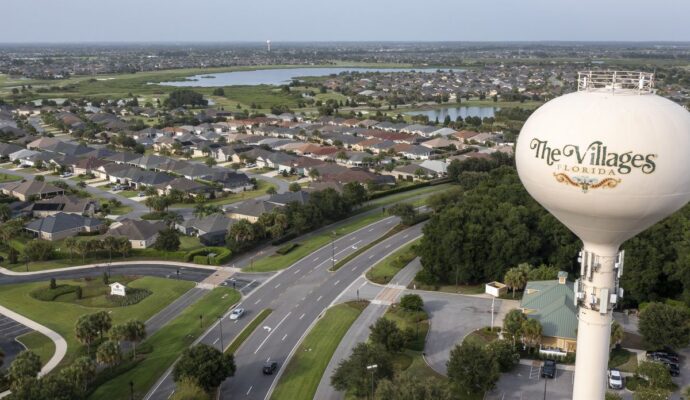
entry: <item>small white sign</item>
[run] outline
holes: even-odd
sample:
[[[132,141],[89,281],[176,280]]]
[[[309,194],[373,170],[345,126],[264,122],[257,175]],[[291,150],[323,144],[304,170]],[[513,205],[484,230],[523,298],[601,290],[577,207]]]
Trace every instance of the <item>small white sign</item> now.
[[[110,295],[122,296],[126,296],[126,286],[120,283],[116,282],[114,283],[109,285],[111,289]]]

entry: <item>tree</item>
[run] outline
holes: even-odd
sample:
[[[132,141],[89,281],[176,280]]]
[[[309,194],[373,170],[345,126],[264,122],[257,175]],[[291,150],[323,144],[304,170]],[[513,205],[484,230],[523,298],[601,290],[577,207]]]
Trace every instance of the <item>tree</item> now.
[[[107,340],[100,345],[97,350],[96,355],[96,360],[100,363],[110,367],[114,366],[120,363],[122,357],[121,350],[120,346],[117,341]]]
[[[383,346],[373,343],[358,343],[353,349],[352,353],[349,358],[341,361],[331,377],[331,385],[337,390],[346,392],[351,392],[356,396],[363,397],[370,393],[372,385],[372,374],[366,367],[370,365],[376,364],[377,368],[373,370],[373,386],[375,387],[380,380],[385,379],[392,379],[394,373],[391,355],[386,350]]]
[[[673,306],[661,303],[650,303],[641,312],[639,316],[639,332],[643,337],[646,347],[651,350],[655,350],[667,346],[675,349],[686,347],[690,340],[690,327],[689,314],[685,308]]]
[[[179,382],[177,384],[174,393],[170,399],[171,400],[210,400],[209,394],[204,391],[194,380],[188,378],[184,378]]]
[[[81,343],[85,345],[90,349],[90,345],[98,338],[99,332],[98,328],[96,326],[95,322],[90,315],[81,315],[75,324],[75,336],[77,340]]]
[[[343,196],[346,202],[350,204],[353,207],[359,206],[366,201],[368,196],[366,188],[361,184],[357,182],[349,182],[343,186]]]
[[[267,190],[266,188],[266,194],[271,195],[273,195],[277,193],[277,191],[275,187],[274,186],[270,186]]]
[[[636,373],[639,375],[646,378],[650,387],[667,389],[673,387],[673,384],[671,376],[667,368],[663,364],[649,361],[643,361],[637,366]]]
[[[633,395],[633,400],[667,400],[669,397],[669,390],[660,388],[648,387],[643,387],[636,390]]]
[[[100,338],[102,339],[107,332],[111,329],[112,325],[112,319],[110,315],[107,311],[100,311],[89,315],[89,317],[93,322],[95,328],[98,332]]]
[[[25,380],[36,377],[40,371],[42,365],[39,356],[29,350],[20,352],[9,367],[7,373],[12,390],[21,385]]]
[[[541,342],[542,332],[542,327],[539,321],[533,318],[527,318],[522,324],[521,330],[523,339],[526,345],[531,348],[536,346]]]
[[[28,260],[33,261],[44,261],[48,260],[52,258],[54,253],[54,248],[53,243],[45,240],[37,239],[39,240],[32,240],[27,243],[24,248],[24,254]]]
[[[185,378],[192,380],[200,387],[209,392],[214,388],[218,387],[225,379],[234,375],[236,369],[233,356],[232,354],[224,354],[215,348],[204,344],[198,344],[184,351],[180,359],[175,365],[173,372],[173,377],[175,382],[179,382]]]
[[[301,187],[299,183],[295,182],[294,182],[289,185],[289,191],[293,192],[297,192],[301,191]]]
[[[109,258],[109,262],[112,262],[112,253],[113,251],[117,251],[119,244],[119,242],[117,238],[113,236],[106,236],[102,241],[102,245],[104,249],[104,250],[108,251]]]
[[[508,270],[505,275],[504,280],[505,284],[511,288],[513,299],[515,296],[515,290],[517,289],[522,290],[525,286],[527,282],[529,270],[532,268],[527,264],[524,263],[519,265]]]
[[[110,333],[111,338],[119,342],[124,341],[130,341],[133,345],[133,358],[136,358],[136,345],[146,338],[147,333],[145,324],[138,320],[130,320],[123,324],[114,326]]]
[[[51,278],[50,280],[49,287],[51,289],[55,289],[57,286],[55,278]]]
[[[498,366],[501,373],[502,372],[509,372],[517,365],[520,359],[520,355],[516,350],[514,344],[507,340],[497,340],[490,343],[486,346],[486,349]]]
[[[623,400],[622,396],[620,394],[608,391],[605,394],[605,400]]]
[[[92,382],[96,375],[97,365],[90,357],[84,356],[76,359],[69,367],[65,368],[62,372],[69,381],[76,387],[80,388],[82,392],[86,392],[88,385]]]
[[[624,335],[624,331],[622,326],[618,322],[614,320],[611,326],[610,341],[610,346],[612,349],[622,342]]]
[[[179,235],[177,231],[171,228],[167,228],[166,230],[160,231],[157,238],[153,245],[154,248],[161,251],[177,251],[180,246],[180,242]]]
[[[419,295],[415,294],[407,294],[402,296],[399,303],[401,308],[410,311],[422,311],[424,303],[422,299]]]
[[[413,225],[416,221],[417,213],[413,205],[408,203],[398,203],[388,208],[388,213],[399,217],[403,225]]]
[[[369,327],[370,331],[370,340],[374,343],[382,344],[389,352],[397,352],[401,351],[405,343],[405,340],[402,332],[394,321],[383,317],[380,317],[374,324]]]
[[[0,203],[0,222],[4,222],[8,221],[11,217],[11,210],[8,204],[6,203]]]
[[[506,315],[503,322],[503,326],[502,331],[505,338],[511,340],[514,345],[517,339],[521,337],[523,324],[526,319],[526,317],[522,311],[518,309],[511,309]]]
[[[320,178],[320,174],[318,170],[313,168],[311,169],[310,169],[308,174],[310,178],[314,181],[318,180]]]
[[[446,385],[440,385],[436,380],[428,379],[423,380],[411,374],[405,373],[391,380],[382,379],[379,383],[375,393],[375,399],[380,400],[451,400],[452,396],[448,390]]]
[[[447,363],[447,372],[450,382],[458,392],[469,394],[474,393],[479,394],[484,392],[493,388],[499,377],[499,367],[489,352],[482,346],[472,342],[464,342],[460,345],[456,345],[451,352],[449,361]]]

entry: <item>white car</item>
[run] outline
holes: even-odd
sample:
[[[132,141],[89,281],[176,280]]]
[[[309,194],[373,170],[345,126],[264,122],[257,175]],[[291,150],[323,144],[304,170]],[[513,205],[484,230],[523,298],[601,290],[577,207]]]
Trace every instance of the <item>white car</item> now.
[[[242,308],[235,308],[230,315],[230,319],[232,320],[236,320],[238,319],[244,314],[245,310]]]
[[[618,369],[611,369],[608,373],[608,384],[611,389],[613,389],[618,390],[623,389],[624,385],[623,381],[623,377],[621,373]]]
[[[62,178],[68,178],[72,176],[73,174],[70,172],[66,172],[62,174],[59,176]]]

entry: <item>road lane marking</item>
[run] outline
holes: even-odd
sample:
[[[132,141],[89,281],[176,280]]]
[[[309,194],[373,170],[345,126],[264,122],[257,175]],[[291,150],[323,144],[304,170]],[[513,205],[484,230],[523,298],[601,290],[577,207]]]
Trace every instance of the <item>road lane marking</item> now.
[[[374,254],[373,254],[369,256],[369,259],[372,259],[374,256]]]
[[[313,263],[314,262],[318,261],[320,257],[316,257],[313,259]]]
[[[299,318],[299,320],[301,320],[305,317],[305,313],[303,313]]]
[[[293,274],[297,274],[302,270],[298,269],[294,271]]]
[[[352,269],[352,271],[356,271],[357,267],[358,266],[354,266]]]
[[[261,301],[261,299],[258,299],[254,304],[256,305],[260,303]]]
[[[407,234],[403,236],[403,239],[405,239],[409,237],[409,234]]]
[[[275,327],[271,330],[270,331],[266,337],[257,348],[254,353],[255,354],[259,353],[258,352],[265,343],[270,337],[286,319],[290,316],[291,312],[288,312]]]
[[[277,285],[275,285],[274,289],[278,289],[281,285],[279,282]]]
[[[340,282],[340,280],[337,280],[334,284],[334,286],[337,286]]]
[[[219,340],[219,338],[217,338],[213,343],[214,346]]]
[[[174,394],[175,392],[175,390],[172,390],[169,396],[168,397],[169,400]]]
[[[370,232],[371,232],[375,229],[373,228],[372,228],[367,231]]]
[[[287,335],[286,333],[281,340],[282,341],[284,341],[286,339]]]
[[[389,244],[385,246],[385,249],[387,249],[391,247],[391,244]]]
[[[317,301],[317,302],[321,300],[323,296],[319,296],[316,301]]]
[[[253,387],[254,386],[250,386],[249,390],[246,392],[247,397],[250,393]]]

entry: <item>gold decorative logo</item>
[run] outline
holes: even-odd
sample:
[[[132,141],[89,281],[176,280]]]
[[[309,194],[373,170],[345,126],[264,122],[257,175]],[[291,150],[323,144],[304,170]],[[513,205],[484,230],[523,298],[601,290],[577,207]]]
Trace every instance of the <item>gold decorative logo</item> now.
[[[581,188],[583,193],[587,193],[589,189],[608,188],[615,188],[621,181],[621,179],[615,178],[605,178],[600,180],[595,178],[576,176],[571,177],[563,173],[553,173],[555,179],[560,183],[564,183],[568,185]]]

